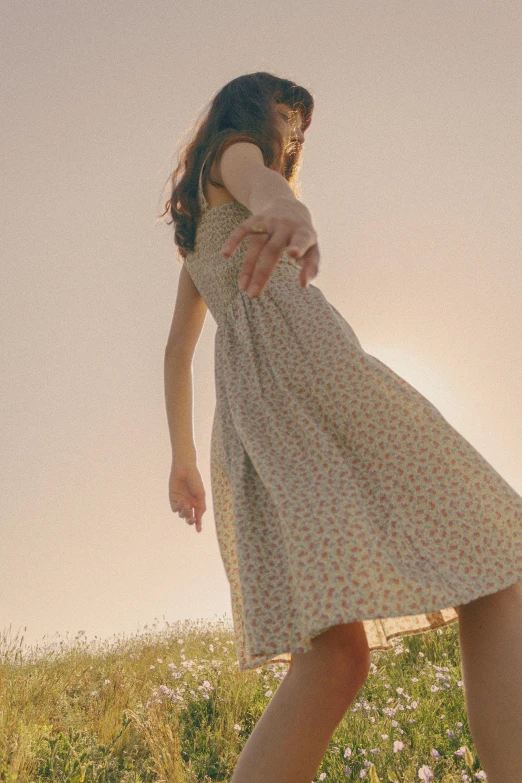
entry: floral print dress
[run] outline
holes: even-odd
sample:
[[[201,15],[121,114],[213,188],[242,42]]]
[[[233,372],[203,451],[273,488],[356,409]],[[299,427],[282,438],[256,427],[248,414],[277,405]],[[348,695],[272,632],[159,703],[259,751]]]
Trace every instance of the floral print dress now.
[[[390,649],[391,639],[445,626],[458,620],[454,607],[511,586],[522,579],[522,498],[428,400],[380,360],[365,352],[352,328],[317,286],[299,287],[297,262],[284,252],[260,297],[252,299],[238,288],[238,275],[248,243],[245,239],[230,258],[224,260],[219,250],[235,227],[253,213],[235,200],[211,208],[203,192],[200,175],[198,194],[202,211],[194,249],[184,260],[185,266],[216,322],[215,355],[216,404],[211,439],[212,500],[218,543],[229,583],[239,669],[247,670],[268,661],[290,661],[291,654],[312,650],[311,639],[335,624],[363,621],[370,650]]]

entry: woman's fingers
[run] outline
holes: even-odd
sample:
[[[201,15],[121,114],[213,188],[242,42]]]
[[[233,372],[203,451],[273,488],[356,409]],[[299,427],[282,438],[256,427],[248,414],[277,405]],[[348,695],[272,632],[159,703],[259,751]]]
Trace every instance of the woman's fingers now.
[[[180,517],[185,519],[186,523],[190,525],[196,525],[197,532],[201,532],[202,526],[201,515],[196,514],[192,513],[192,509],[186,507],[181,511],[179,513]]]
[[[201,530],[202,516],[205,511],[204,502],[201,511],[197,502],[190,505],[186,504],[178,508],[177,512],[181,519],[184,519],[189,525],[196,524],[196,529]]]
[[[250,297],[257,297],[261,295],[275,267],[284,251],[304,268],[300,275],[300,282],[303,287],[317,275],[320,259],[317,244],[317,235],[309,220],[298,213],[295,218],[295,209],[301,210],[302,204],[297,207],[287,200],[269,208],[269,216],[253,215],[237,226],[228,237],[221,249],[222,256],[227,257],[233,254],[245,237],[249,237],[248,248],[241,266],[238,282],[239,288],[247,291]],[[257,234],[251,230],[257,222],[264,222],[270,234]],[[288,209],[292,214],[285,214]],[[270,211],[275,212],[273,216]]]
[[[317,236],[314,230],[304,226],[300,226],[293,231],[288,242],[288,253],[291,257],[296,258],[303,256],[308,252],[308,250],[317,244]]]
[[[233,254],[239,245],[247,235],[251,233],[252,226],[262,219],[259,217],[251,216],[236,227],[231,233],[221,248],[221,252],[223,256],[227,257]],[[268,235],[259,235],[265,237]]]
[[[238,282],[239,287],[242,291],[247,288],[256,265],[259,254],[268,241],[269,237],[267,234],[251,234],[248,239],[248,246],[240,271]]]
[[[186,517],[185,520],[189,525],[195,525],[197,532],[201,532],[202,529],[201,514],[196,513],[192,513],[192,509],[187,509],[186,513],[183,514],[183,517]],[[179,516],[182,516],[181,512]]]
[[[320,262],[320,251],[317,243],[309,248],[303,256],[299,258],[296,258],[296,262],[302,266],[302,270],[299,275],[301,285],[304,287],[318,274]]]
[[[294,258],[304,269],[300,274],[300,282],[303,287],[318,274],[320,256],[315,233],[303,229],[299,229],[289,236],[288,231],[283,230],[276,234],[258,250],[256,258],[253,251],[244,261],[240,270],[239,287],[247,290],[249,296],[256,297],[261,295],[272,272],[283,252],[287,249],[288,255]]]
[[[256,247],[248,259],[244,259],[239,276],[239,288],[246,289],[250,297],[261,295],[271,274],[287,244],[288,232],[281,228],[260,247]]]
[[[184,499],[180,499],[178,500],[171,500],[171,506],[172,510],[180,516],[180,518],[189,517],[193,517],[192,511],[196,505],[194,503],[188,500]]]

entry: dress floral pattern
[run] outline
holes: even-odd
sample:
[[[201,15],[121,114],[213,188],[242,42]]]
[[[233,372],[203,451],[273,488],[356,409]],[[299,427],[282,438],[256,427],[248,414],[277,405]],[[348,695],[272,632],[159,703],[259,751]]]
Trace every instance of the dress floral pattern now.
[[[389,650],[392,639],[445,626],[458,620],[454,607],[510,586],[522,580],[522,499],[469,442],[448,423],[436,407],[380,360],[365,352],[352,328],[316,285],[299,288],[297,262],[284,252],[261,296],[253,299],[238,287],[238,275],[247,246],[246,239],[227,260],[218,252],[234,228],[253,213],[236,200],[211,208],[204,195],[200,178],[198,194],[202,210],[194,249],[183,262],[217,324],[215,339],[216,405],[211,436],[211,484],[217,539],[229,583],[239,669],[247,670],[269,661],[290,661],[291,654],[312,650],[311,639],[335,624],[363,621],[370,650]]]

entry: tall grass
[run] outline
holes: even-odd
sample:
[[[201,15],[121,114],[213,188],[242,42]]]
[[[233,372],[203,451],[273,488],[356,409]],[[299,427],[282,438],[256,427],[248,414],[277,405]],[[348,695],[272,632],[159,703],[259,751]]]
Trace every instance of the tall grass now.
[[[238,671],[231,621],[224,619],[212,623],[203,621],[168,624],[159,632],[155,621],[151,629],[129,638],[121,637],[112,642],[87,642],[81,631],[71,642],[25,648],[22,637],[4,631],[0,637],[0,782],[33,783],[40,781],[77,783],[200,783],[229,780],[242,747],[287,671],[287,664],[271,663],[243,672]],[[336,730],[314,782],[337,783],[364,779],[371,783],[461,782],[487,779],[478,762],[467,724],[461,677],[457,623],[446,628],[395,640],[393,650],[373,653],[370,677]]]

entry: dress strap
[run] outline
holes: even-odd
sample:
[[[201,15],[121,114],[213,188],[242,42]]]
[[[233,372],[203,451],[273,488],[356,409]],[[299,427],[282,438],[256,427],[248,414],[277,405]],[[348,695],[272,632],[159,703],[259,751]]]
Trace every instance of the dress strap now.
[[[205,164],[208,159],[209,155],[207,155],[201,167],[199,175],[198,189],[198,193],[201,207],[205,211],[210,208],[210,206],[204,194],[202,184],[202,175],[203,169]]]

